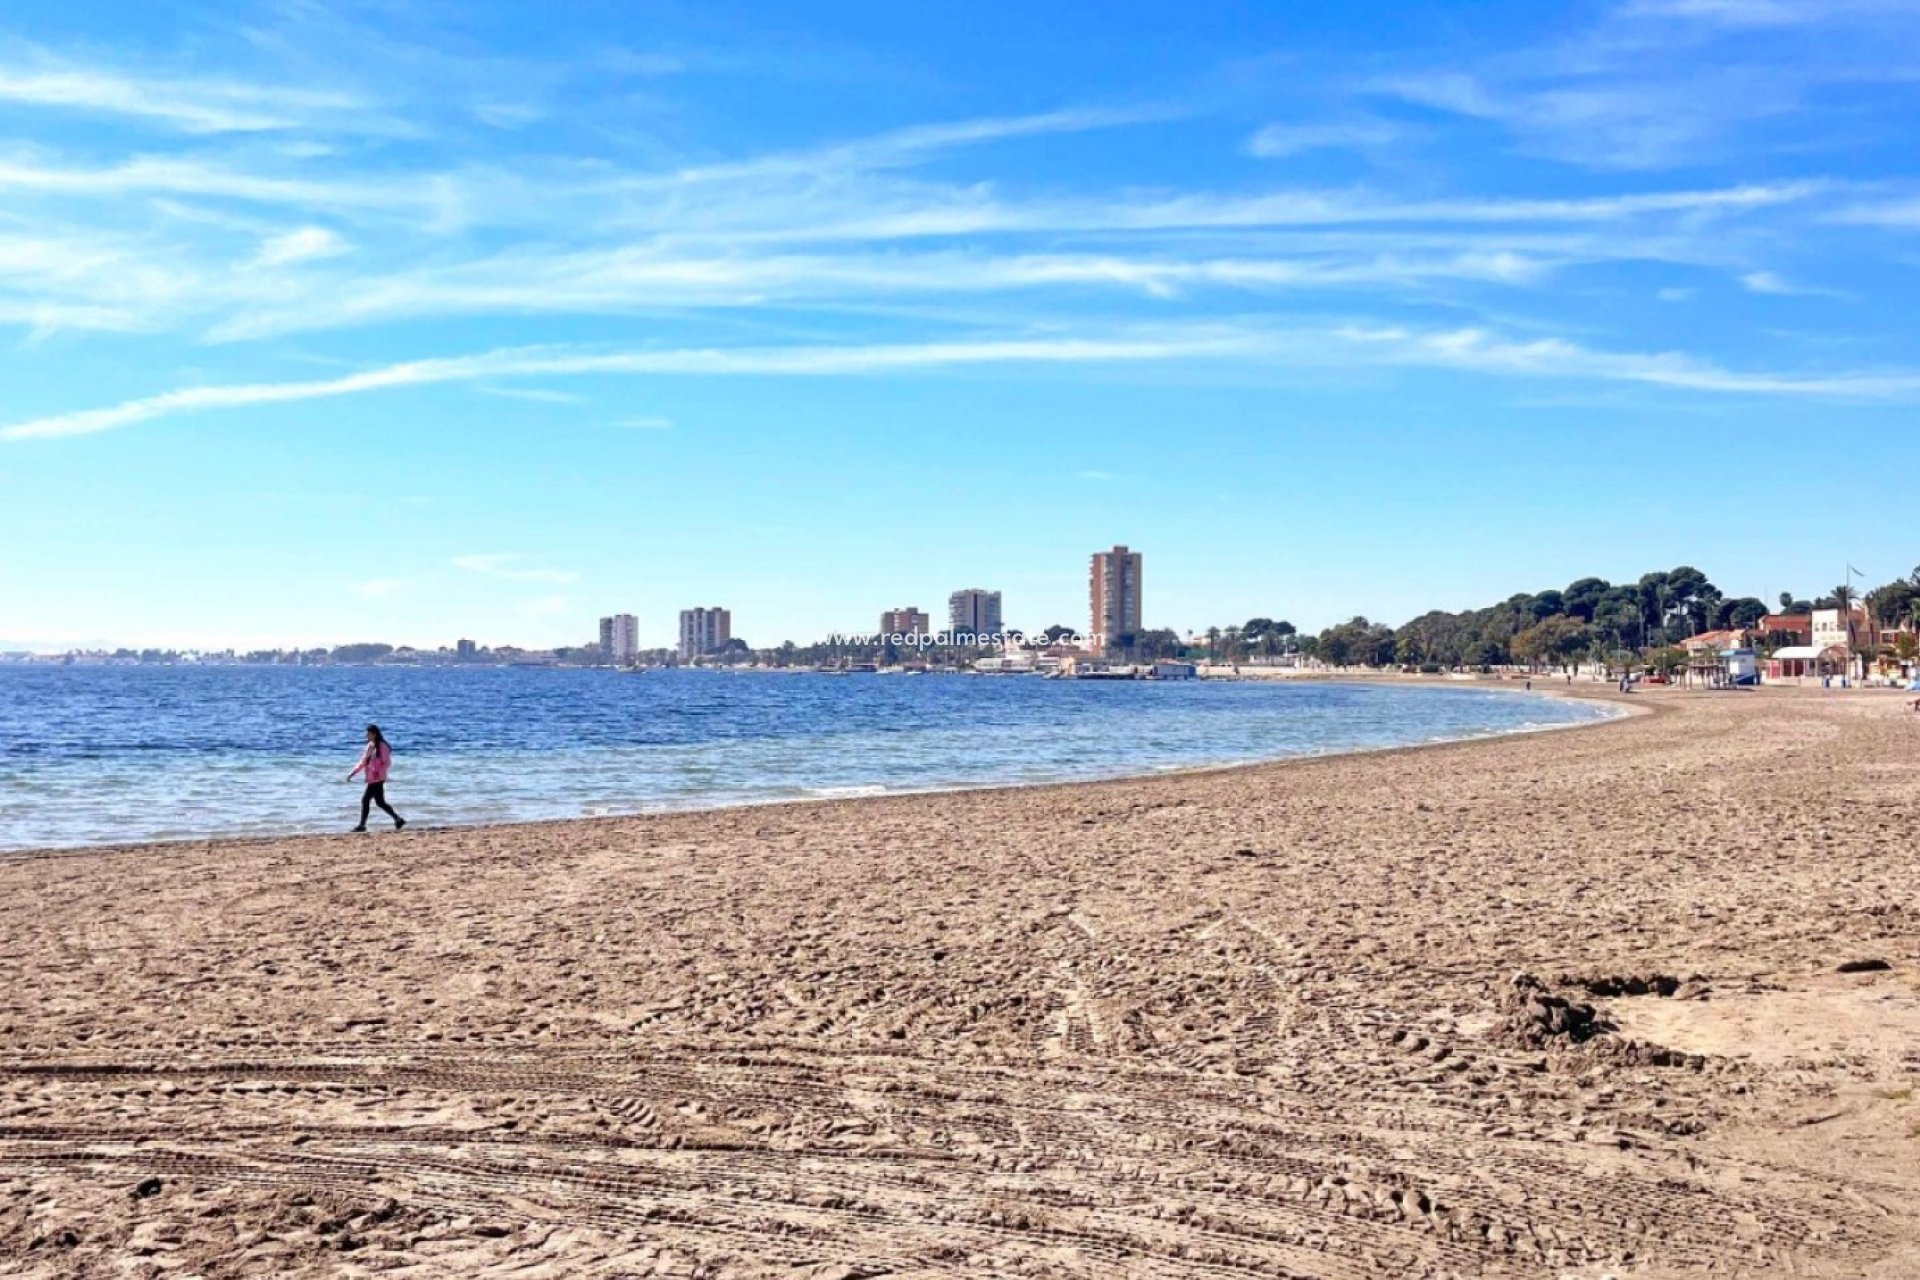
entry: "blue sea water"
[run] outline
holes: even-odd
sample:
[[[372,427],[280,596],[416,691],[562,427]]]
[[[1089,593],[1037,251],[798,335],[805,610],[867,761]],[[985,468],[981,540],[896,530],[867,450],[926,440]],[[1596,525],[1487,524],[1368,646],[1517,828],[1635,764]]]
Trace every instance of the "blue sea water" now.
[[[1607,715],[1591,705],[1477,687],[1261,682],[1078,682],[1019,677],[855,675],[704,671],[622,672],[509,668],[59,667],[0,667],[0,850],[233,835],[342,831],[357,819],[358,786],[346,782],[369,720],[381,723],[397,752],[388,794],[402,814],[423,826],[648,812],[769,801],[1098,778],[1552,727]]]

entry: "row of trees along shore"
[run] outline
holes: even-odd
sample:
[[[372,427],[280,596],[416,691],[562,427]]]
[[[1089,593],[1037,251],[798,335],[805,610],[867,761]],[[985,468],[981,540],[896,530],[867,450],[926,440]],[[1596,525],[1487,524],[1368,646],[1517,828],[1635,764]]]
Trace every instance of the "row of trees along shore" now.
[[[1877,627],[1901,631],[1879,656],[1913,661],[1920,627],[1920,566],[1907,576],[1862,593],[1846,583],[1811,601],[1782,592],[1774,609],[1757,597],[1727,597],[1697,568],[1682,566],[1669,571],[1646,573],[1633,583],[1613,583],[1597,577],[1581,578],[1564,588],[1517,594],[1497,604],[1460,612],[1430,611],[1395,628],[1358,616],[1313,635],[1298,634],[1292,624],[1257,618],[1240,627],[1209,629],[1202,643],[1189,642],[1169,652],[1170,633],[1150,632],[1136,638],[1137,657],[1172,656],[1172,651],[1230,662],[1257,662],[1277,649],[1336,666],[1413,666],[1442,670],[1485,666],[1593,663],[1616,667],[1642,662],[1670,667],[1684,661],[1683,641],[1710,630],[1747,629],[1761,654],[1805,640],[1791,631],[1762,628],[1769,615],[1806,615],[1816,608],[1849,608],[1859,602]]]

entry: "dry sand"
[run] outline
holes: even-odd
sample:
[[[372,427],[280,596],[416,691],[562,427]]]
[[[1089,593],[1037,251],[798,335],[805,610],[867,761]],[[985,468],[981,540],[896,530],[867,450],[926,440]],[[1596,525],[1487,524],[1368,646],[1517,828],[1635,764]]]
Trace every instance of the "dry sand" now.
[[[1920,720],[1887,697],[1783,693],[1635,695],[1661,712],[1572,732],[1147,781],[501,828],[31,855],[0,860],[0,1275],[21,1276],[1373,1277],[1679,1275],[1920,1276],[1920,920]]]

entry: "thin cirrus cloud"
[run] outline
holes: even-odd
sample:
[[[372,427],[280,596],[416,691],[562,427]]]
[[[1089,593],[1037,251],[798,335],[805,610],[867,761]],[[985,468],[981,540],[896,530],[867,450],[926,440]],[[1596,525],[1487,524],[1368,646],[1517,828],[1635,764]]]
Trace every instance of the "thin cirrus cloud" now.
[[[482,385],[475,389],[488,396],[539,404],[558,406],[578,406],[587,403],[585,396],[549,388]]]
[[[1368,150],[1387,146],[1404,138],[1407,131],[1401,126],[1381,119],[1365,118],[1341,121],[1271,124],[1254,134],[1247,142],[1247,153],[1262,158],[1284,158],[1319,150],[1338,149]]]
[[[1920,230],[1920,198],[1879,202],[1861,202],[1847,205],[1831,212],[1826,220],[1843,225],[1871,226],[1899,230]]]
[[[1793,283],[1775,272],[1762,270],[1747,273],[1740,276],[1740,283],[1750,293],[1783,296],[1835,296],[1832,291]]]
[[[0,158],[0,190],[61,197],[118,199],[131,195],[169,195],[306,208],[426,213],[436,214],[446,206],[447,185],[426,180],[326,179],[259,172],[216,160],[145,156],[106,166],[60,165],[29,154]]]
[[[1198,106],[1080,104],[875,126],[865,134],[811,139],[803,124],[758,147],[734,138],[607,146],[600,131],[548,128],[562,118],[639,122],[631,92],[505,54],[437,54],[388,101],[369,101],[302,51],[283,78],[195,75],[122,59],[94,65],[0,47],[0,99],[38,130],[0,148],[0,325],[48,336],[111,331],[152,345],[147,386],[177,383],[165,369],[204,367],[213,342],[232,379],[89,407],[55,401],[0,428],[7,441],[75,436],[195,414],[441,384],[537,405],[587,404],[566,380],[594,376],[871,376],[975,367],[1311,369],[1332,366],[1446,367],[1485,375],[1635,381],[1697,392],[1901,399],[1912,392],[1904,370],[1767,371],[1705,289],[1688,352],[1632,352],[1652,341],[1590,300],[1608,295],[1675,300],[1649,281],[1730,279],[1754,294],[1813,294],[1868,225],[1895,236],[1920,222],[1910,192],[1789,148],[1731,151],[1759,124],[1791,129],[1842,67],[1786,28],[1816,21],[1838,30],[1898,11],[1905,0],[1620,0],[1529,42],[1489,40],[1484,54],[1403,48],[1310,75],[1310,112],[1281,110],[1281,95],[1233,119]],[[379,328],[372,340],[311,343],[322,360],[378,342],[392,363],[304,381],[251,372],[289,334],[350,334]],[[464,319],[498,348],[467,356],[407,359],[446,346],[423,322]],[[1173,130],[1209,143],[1210,165],[1153,166]],[[1342,185],[1354,161],[1404,149],[1432,163],[1417,173],[1382,164]],[[810,345],[749,345],[745,327],[809,335]],[[666,420],[615,412],[596,421],[660,431]],[[1558,330],[1583,340],[1511,340],[1499,332]],[[1900,70],[1890,58],[1859,70],[1868,86]],[[270,39],[244,51],[248,67],[275,56]],[[1125,148],[1083,135],[1129,132]],[[1661,176],[1705,152],[1715,163]]]
[[[1451,281],[1519,286],[1535,282],[1554,269],[1554,261],[1511,251],[1384,253],[1362,247],[1349,251],[1265,257],[1186,260],[1122,255],[931,253],[662,257],[631,250],[509,257],[471,264],[458,270],[319,287],[297,306],[247,307],[207,332],[209,340],[231,342],[433,316],[496,314],[627,314],[677,307],[741,308],[786,301],[870,300],[895,295],[940,295],[1114,289],[1167,299],[1195,290],[1226,289],[1255,292],[1411,288]]]
[[[1365,104],[1383,99],[1496,129],[1519,151],[1587,169],[1652,171],[1726,162],[1745,151],[1777,154],[1784,146],[1831,152],[1840,138],[1831,117],[1815,109],[1826,97],[1856,97],[1863,87],[1881,85],[1905,92],[1915,49],[1914,0],[1630,0],[1596,9],[1588,22],[1555,26],[1553,35],[1531,45],[1508,45],[1476,59],[1444,58],[1363,79],[1354,95]],[[1808,39],[1806,28],[1820,27],[1819,39]]]
[[[1614,15],[1619,19],[1677,20],[1739,28],[1794,27],[1815,25],[1838,18],[1911,15],[1917,11],[1911,0],[1628,0]]]
[[[759,232],[741,231],[724,205],[708,221],[717,250],[706,250],[698,212],[683,206],[674,232],[581,249],[511,248],[442,265],[315,279],[309,286],[216,294],[227,313],[205,332],[214,341],[231,342],[439,315],[564,312],[625,314],[662,307],[744,307],[775,301],[856,302],[891,295],[1118,288],[1165,299],[1198,287],[1255,290],[1418,288],[1445,282],[1523,287],[1541,281],[1558,261],[1661,260],[1723,266],[1728,249],[1709,224],[1810,200],[1823,190],[1817,182],[1794,182],[1579,198],[1394,201],[1347,193],[1306,191],[1254,197],[1186,196],[1086,205],[975,208],[928,219],[902,211],[837,226],[799,221]],[[971,226],[975,239],[1070,231],[1100,234],[1137,247],[1103,252],[1028,252],[1015,241],[995,250],[991,240],[963,249],[882,250],[888,238],[913,240],[964,235]],[[1346,232],[1340,242],[1254,242],[1233,256],[1196,256],[1184,233],[1261,234]],[[1523,252],[1530,233],[1587,227],[1583,242],[1542,255]],[[857,242],[848,251],[793,253],[772,248],[780,239]]]
[[[947,367],[1057,363],[1119,363],[1224,354],[1242,347],[1241,338],[1201,333],[1183,338],[1101,339],[1061,338],[856,346],[812,346],[748,349],[710,348],[610,353],[583,353],[537,349],[503,350],[472,356],[404,362],[325,380],[190,387],[127,401],[109,407],[51,416],[0,427],[0,440],[18,441],[87,435],[181,414],[328,399],[392,389],[524,376],[555,377],[600,375],[817,376],[876,374]]]
[[[1920,370],[1900,369],[1808,374],[1736,371],[1683,353],[1607,352],[1557,338],[1513,341],[1477,328],[1421,333],[1394,327],[1375,329],[1355,327],[1342,332],[1357,344],[1378,349],[1380,362],[1456,369],[1480,373],[1638,384],[1693,392],[1864,401],[1911,402],[1920,396]]]
[[[347,120],[364,109],[364,102],[344,94],[309,91],[286,86],[264,86],[224,79],[143,77],[97,67],[79,66],[41,56],[26,64],[0,65],[0,101],[37,108],[125,117],[194,134],[253,133],[294,129],[322,120]]]
[[[270,267],[285,266],[337,257],[350,252],[350,247],[340,235],[324,227],[310,226],[267,239],[254,259],[255,266]]]
[[[1056,338],[843,347],[817,346],[747,349],[691,349],[610,353],[507,349],[466,357],[406,362],[326,380],[194,387],[0,427],[0,440],[21,441],[79,436],[187,414],[334,398],[398,388],[524,376],[672,375],[705,377],[866,376],[979,366],[1208,363],[1267,371],[1356,365],[1443,367],[1484,374],[1634,383],[1696,392],[1906,402],[1920,396],[1920,372],[1901,369],[1809,374],[1735,370],[1683,353],[1609,352],[1558,339],[1513,340],[1479,328],[1420,330],[1391,325],[1345,325],[1321,330],[1207,325],[1132,337]],[[551,572],[519,569],[505,557],[481,556],[455,562],[464,570],[504,577]]]
[[[256,342],[288,334],[460,315],[629,314],[663,307],[862,306],[889,296],[1023,292],[1053,296],[1105,288],[1168,301],[1215,289],[1258,293],[1539,287],[1563,264],[1655,258],[1738,269],[1708,224],[1809,200],[1821,189],[1809,180],[1549,199],[1485,196],[1409,199],[1367,190],[1177,191],[1021,198],[989,185],[901,176],[950,154],[1013,140],[1138,127],[1182,116],[1178,109],[1150,107],[1060,109],[904,126],[849,140],[644,171],[550,155],[504,170],[484,163],[366,172],[352,164],[218,154],[136,155],[116,163],[75,165],[39,151],[0,154],[0,194],[124,210],[129,196],[149,196],[202,217],[209,202],[283,208],[356,226],[355,242],[315,222],[258,243],[250,264],[282,269],[249,276],[182,230],[178,216],[149,233],[140,258],[170,264],[133,298],[111,272],[83,270],[31,278],[13,296],[0,284],[0,323],[123,331],[183,328],[218,342]],[[1383,141],[1400,126],[1352,115],[1329,122],[1270,126],[1252,147],[1273,155]],[[1589,235],[1576,252],[1529,252],[1518,229],[1581,225],[1624,228],[1620,236]],[[1350,233],[1339,246],[1278,244],[1271,233],[1336,229]],[[1060,235],[1106,239],[1097,253],[1035,244]],[[899,241],[966,240],[964,247],[902,255]],[[230,83],[202,97],[275,100]],[[1435,247],[1434,230],[1448,226],[1471,242]],[[1194,243],[1194,234],[1242,241],[1217,247]],[[788,243],[829,247],[829,252],[780,252]],[[462,241],[462,230],[502,233]]]

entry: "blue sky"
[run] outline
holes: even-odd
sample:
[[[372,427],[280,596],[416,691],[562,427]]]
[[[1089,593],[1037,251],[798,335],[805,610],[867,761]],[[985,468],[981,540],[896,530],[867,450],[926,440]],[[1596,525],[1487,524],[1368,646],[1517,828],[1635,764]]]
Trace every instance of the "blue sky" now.
[[[1824,591],[1851,561],[1876,582],[1912,568],[1920,366],[1911,300],[1920,281],[1920,6],[1909,0],[1634,0],[1592,5],[772,5],[293,0],[169,5],[12,0],[0,38],[0,643],[579,642],[602,612],[637,612],[646,643],[668,643],[678,608],[721,603],[755,644],[871,627],[884,606],[942,609],[956,587],[1001,588],[1014,625],[1083,621],[1087,553],[1120,541],[1146,552],[1147,624],[1187,629],[1269,614],[1315,628],[1359,611],[1391,621],[1599,575],[1695,563],[1732,594]]]

